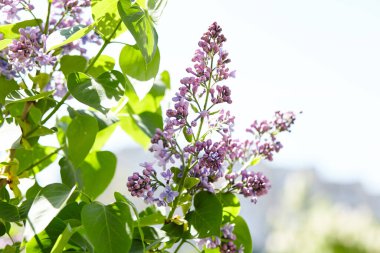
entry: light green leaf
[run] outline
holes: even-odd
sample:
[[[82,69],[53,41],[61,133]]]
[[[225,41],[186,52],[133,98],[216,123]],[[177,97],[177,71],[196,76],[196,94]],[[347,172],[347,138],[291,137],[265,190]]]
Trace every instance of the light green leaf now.
[[[41,99],[46,98],[50,96],[55,92],[54,90],[50,91],[42,92],[40,93],[34,90],[15,90],[8,94],[5,99],[5,106],[9,105],[13,103],[17,103],[29,101],[35,101]]]
[[[45,86],[49,83],[50,79],[50,75],[45,73],[41,73],[34,77],[29,74],[29,78],[33,81],[33,83],[37,84],[41,91],[42,90],[43,90]]]
[[[58,30],[49,35],[46,41],[46,45],[47,51],[55,50],[56,49],[75,41],[81,38],[87,34],[94,29],[95,23],[92,24],[88,26],[78,25],[71,27]]]
[[[19,165],[18,174],[21,175],[24,171],[28,169],[32,169],[36,173],[42,170],[48,166],[55,161],[57,154],[56,152],[57,148],[47,146],[35,145],[32,150],[18,149],[16,152],[16,157],[19,161]],[[40,161],[43,159],[42,163]]]
[[[150,63],[153,59],[155,55],[157,50],[158,36],[156,31],[152,20],[147,11],[143,9],[135,2],[132,6],[129,1],[118,1],[118,9],[120,16],[130,32],[134,38],[143,56],[146,63]]]
[[[107,187],[111,181],[114,175],[116,168],[116,156],[112,152],[106,151],[97,151],[99,152],[90,153],[76,171],[79,188],[80,189],[93,199],[99,196]]]
[[[238,197],[235,194],[231,193],[220,193],[216,195],[219,199],[223,207],[223,223],[231,222],[232,221],[239,215],[240,209],[240,201]]]
[[[239,249],[242,244],[244,247],[244,252],[252,252],[252,240],[249,228],[247,224],[244,219],[240,216],[237,216],[233,222],[235,225],[233,233],[235,234],[237,238],[234,242],[238,249]]]
[[[131,115],[126,113],[126,114],[119,115],[120,123],[121,128],[133,139],[142,146],[142,147],[147,148],[150,143],[150,139],[148,135],[142,130]]]
[[[107,71],[112,71],[115,65],[115,60],[111,56],[105,55],[100,55],[96,60],[96,61],[93,66],[89,69],[87,73],[92,76],[96,78],[97,77],[103,73]],[[95,60],[94,59],[93,57],[89,62],[91,65],[91,61]],[[83,70],[79,70],[77,71],[81,71]]]
[[[96,28],[97,32],[101,34],[104,39],[108,38],[113,32],[117,25],[121,20],[117,8],[117,4],[118,0],[91,0],[92,12],[92,16],[96,23]],[[126,27],[122,24],[118,29],[114,37],[115,38],[126,31]]]
[[[184,186],[186,189],[190,189],[195,186],[199,184],[200,180],[199,178],[191,177],[186,177],[184,182]]]
[[[94,247],[96,253],[115,253],[128,252],[131,246],[133,231],[133,220],[128,205],[122,202],[116,202],[113,204],[107,206],[94,202],[83,207],[82,212],[82,223],[85,229],[87,237]]]
[[[98,124],[95,118],[87,115],[79,115],[72,119],[72,120],[69,126],[68,126],[66,134],[68,142],[68,157],[75,167],[79,166],[85,158],[89,152],[95,140],[96,135],[98,131]]]
[[[51,251],[51,253],[59,253],[63,252],[64,249],[71,237],[76,231],[77,229],[70,228],[72,227],[68,223],[64,231],[60,234],[55,243]]]
[[[61,66],[60,69],[62,71],[66,78],[70,75],[69,74],[76,72],[82,72],[86,69],[87,63],[87,61],[85,57],[77,55],[65,55],[61,58],[60,63]]]
[[[92,148],[90,152],[91,152],[103,149],[102,148],[113,134],[118,124],[116,124],[116,123],[112,125],[103,129],[97,133],[95,141]]]
[[[42,20],[38,19],[37,20],[33,19],[31,20],[27,20],[16,23],[9,24],[3,25],[0,26],[0,34],[3,34],[5,39],[18,39],[20,36],[19,29],[22,28],[37,26],[42,23]]]
[[[195,210],[191,212],[187,215],[187,219],[192,226],[197,230],[198,234],[198,238],[203,238],[213,236],[220,236],[220,228],[222,220],[222,206],[216,195],[205,191],[201,191],[195,195],[194,200],[194,206]]]
[[[123,47],[120,53],[119,60],[119,64],[121,69],[123,73],[136,79],[142,81],[146,81],[156,77],[159,69],[160,59],[160,54],[158,48],[156,52],[152,61],[147,64],[142,54],[137,45],[131,46],[132,45],[127,45]]]
[[[142,227],[146,226],[150,226],[159,224],[163,224],[165,220],[166,216],[158,209],[154,206],[148,206],[144,211],[140,212],[139,217],[139,225]]]
[[[4,40],[0,40],[0,50],[2,50],[7,47],[8,47],[8,45],[12,43],[13,39],[2,39]]]
[[[32,205],[29,211],[24,233],[24,238],[29,241],[34,235],[38,234],[44,230],[52,220],[66,204],[73,192],[75,188],[70,189],[65,185],[56,183],[47,186],[43,188],[34,200]]]

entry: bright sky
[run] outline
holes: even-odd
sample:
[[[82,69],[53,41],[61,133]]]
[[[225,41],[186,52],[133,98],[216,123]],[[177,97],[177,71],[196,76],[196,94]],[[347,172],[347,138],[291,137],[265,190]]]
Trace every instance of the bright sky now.
[[[198,40],[212,22],[217,21],[222,27],[227,38],[225,48],[230,54],[232,61],[230,67],[237,70],[237,78],[227,81],[233,91],[231,110],[237,116],[236,129],[239,134],[255,119],[263,119],[270,118],[276,110],[285,110],[304,111],[297,121],[292,133],[282,136],[284,148],[275,158],[272,166],[294,168],[316,167],[323,177],[330,180],[349,181],[359,180],[370,191],[380,193],[380,169],[378,158],[380,138],[377,128],[380,124],[380,39],[380,2],[376,0],[324,0],[314,1],[296,0],[278,1],[248,0],[231,1],[223,0],[202,0],[180,1],[170,0],[157,26],[161,53],[161,69],[170,71],[172,79],[172,87],[177,90],[181,76],[186,75],[185,68],[191,65],[191,58],[197,46]],[[111,55],[118,50],[110,49],[105,52]],[[118,136],[111,144],[121,141]]]

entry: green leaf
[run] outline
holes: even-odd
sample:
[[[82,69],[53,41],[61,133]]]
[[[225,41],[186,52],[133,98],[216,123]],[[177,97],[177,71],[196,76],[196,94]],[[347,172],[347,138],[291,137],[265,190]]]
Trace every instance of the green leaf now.
[[[95,141],[92,148],[90,152],[101,150],[102,148],[107,142],[114,132],[118,124],[114,124],[110,126],[103,129],[97,133]]]
[[[91,0],[92,12],[92,16],[96,23],[96,31],[101,34],[104,39],[108,39],[115,29],[121,20],[117,8],[117,4],[118,0]],[[115,38],[126,31],[126,26],[120,25],[114,37]]]
[[[123,47],[120,53],[119,59],[119,63],[120,67],[124,74],[128,75],[135,79],[142,81],[146,81],[156,77],[159,69],[160,59],[160,54],[158,49],[154,56],[154,58],[147,64],[142,54],[137,45],[131,46],[132,45],[127,45]]]
[[[87,34],[94,29],[95,23],[92,24],[88,26],[78,25],[72,27],[60,29],[60,30],[55,31],[48,36],[46,41],[46,45],[47,51],[55,50],[56,49],[75,41],[81,38]]]
[[[69,160],[73,163],[73,165],[77,167],[85,158],[89,152],[95,140],[96,135],[98,131],[98,124],[95,118],[85,115],[79,115],[72,119],[72,120],[69,126],[68,126],[66,134],[68,142],[68,152],[67,150]]]
[[[24,237],[29,240],[36,234],[38,234],[44,230],[52,220],[66,204],[73,192],[75,188],[70,189],[66,185],[55,183],[57,184],[51,184],[43,188],[34,200],[32,205],[29,211],[24,233]]]
[[[20,218],[19,214],[18,209],[17,207],[8,203],[0,201],[0,219],[10,222],[18,221]]]
[[[33,83],[37,84],[41,91],[42,90],[43,90],[45,86],[49,83],[50,79],[50,75],[45,73],[41,73],[34,77],[29,74],[28,73],[29,78],[33,81]]]
[[[118,1],[118,9],[120,16],[130,32],[134,38],[143,56],[146,63],[149,63],[153,60],[157,50],[158,36],[156,31],[152,20],[147,11],[143,9],[136,3],[132,4],[128,1]]]
[[[68,108],[69,114],[70,116],[74,118],[77,114],[83,115],[87,115],[93,117],[97,120],[98,124],[98,127],[99,131],[104,129],[110,126],[119,121],[117,117],[111,114],[106,114],[106,115],[97,111],[87,110],[76,110],[72,108]]]
[[[235,225],[233,233],[235,234],[237,238],[234,242],[238,249],[242,244],[244,247],[244,252],[252,252],[252,240],[249,228],[247,224],[244,219],[240,216],[237,216],[233,222]]]
[[[96,60],[96,61],[93,66],[89,69],[87,73],[92,76],[95,77],[97,77],[104,72],[113,70],[113,69],[115,65],[115,60],[111,56],[105,55],[100,55]],[[91,65],[91,61],[95,60],[94,59],[93,57],[89,62]],[[81,71],[83,70],[78,70]]]
[[[37,20],[33,19],[31,20],[27,20],[16,23],[9,24],[3,25],[0,26],[0,34],[3,34],[5,39],[18,39],[20,36],[19,29],[22,28],[37,26],[42,23],[42,20],[38,19]]]
[[[34,90],[16,90],[11,92],[6,96],[4,105],[7,106],[13,103],[19,103],[29,101],[35,101],[41,99],[46,98],[50,96],[55,92],[54,90],[50,91],[42,92],[40,93]]]
[[[30,200],[31,199],[33,200],[37,195],[42,188],[37,182],[36,180],[34,184],[34,185],[27,190],[26,195],[26,199]]]
[[[70,75],[69,74],[76,72],[83,72],[85,69],[87,65],[87,61],[85,57],[77,55],[65,55],[61,58],[60,63],[60,70],[62,71],[66,78]]]
[[[1,221],[0,222],[0,237],[4,235],[7,231],[5,224]]]
[[[163,224],[165,220],[166,216],[158,209],[154,206],[148,206],[144,211],[140,212],[139,217],[139,223],[141,227],[155,225],[159,224]]]
[[[239,215],[240,211],[240,201],[238,197],[234,194],[232,193],[220,193],[216,195],[219,199],[223,207],[223,223],[231,222],[232,221]]]
[[[186,177],[184,182],[184,186],[186,189],[190,189],[195,186],[199,184],[200,180],[199,178],[191,177]]]
[[[142,147],[146,148],[149,146],[150,142],[150,138],[147,134],[147,133],[143,131],[137,123],[135,119],[129,114],[125,113],[126,114],[119,115],[120,123],[121,128],[129,135],[132,136],[130,137],[142,146]]]
[[[32,150],[18,149],[16,151],[16,158],[18,159],[19,163],[18,175],[21,175],[25,171],[32,168],[34,172],[37,173],[45,168],[55,161],[57,155],[56,152],[57,148],[53,147],[43,146],[39,145],[35,145]]]
[[[113,71],[102,73],[98,78],[94,79],[87,75],[83,73],[73,73],[69,75],[68,80],[68,88],[72,95],[79,101],[96,109],[100,111],[105,112],[112,107],[116,105],[118,100],[124,95],[125,89],[125,79],[122,73],[114,70]]]
[[[19,87],[16,82],[17,81],[12,80],[8,80],[5,76],[0,75],[0,88],[1,86],[0,93],[0,104],[4,104],[6,96],[13,91],[17,90]]]
[[[28,241],[25,246],[26,248],[26,252],[51,252],[51,250],[57,240],[62,232],[65,230],[66,224],[61,220],[57,218],[53,218],[52,220],[47,227],[36,236],[35,236]]]
[[[4,40],[0,40],[0,50],[2,50],[7,47],[8,47],[8,45],[12,43],[13,39],[2,39]]]
[[[220,202],[217,197],[213,194],[205,191],[201,191],[195,195],[194,199],[194,203],[195,211],[190,212],[187,219],[191,224],[198,232],[198,238],[203,238],[211,236],[220,236],[220,228],[222,220],[222,206]]]
[[[116,168],[116,156],[112,152],[106,151],[97,151],[99,152],[90,153],[79,167],[77,171],[77,178],[79,182],[79,188],[89,196],[94,199],[102,193],[107,187],[111,181],[114,175]]]
[[[97,253],[115,253],[128,252],[131,246],[133,231],[133,220],[128,205],[122,202],[116,202],[113,204],[107,206],[94,202],[83,207],[82,212],[82,223],[86,231],[87,237],[94,247]]]
[[[68,223],[64,231],[60,234],[55,243],[51,251],[51,253],[59,253],[63,252],[64,249],[71,237],[76,231],[77,229],[70,228],[72,227]]]
[[[253,156],[250,161],[249,164],[251,166],[253,166],[259,163],[260,163],[261,159],[261,157],[259,156],[257,157]]]

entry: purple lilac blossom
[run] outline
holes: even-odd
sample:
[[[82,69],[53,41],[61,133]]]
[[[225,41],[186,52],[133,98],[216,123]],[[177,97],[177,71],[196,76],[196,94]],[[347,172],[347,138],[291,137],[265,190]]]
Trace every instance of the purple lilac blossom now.
[[[8,61],[14,71],[24,73],[26,72],[26,70],[30,71],[34,68],[38,69],[42,66],[52,65],[56,62],[56,57],[51,54],[45,54],[44,46],[46,39],[45,35],[42,35],[40,29],[36,27],[26,27],[25,29],[21,28],[19,30],[20,34],[20,38],[18,40],[14,40],[8,47]]]

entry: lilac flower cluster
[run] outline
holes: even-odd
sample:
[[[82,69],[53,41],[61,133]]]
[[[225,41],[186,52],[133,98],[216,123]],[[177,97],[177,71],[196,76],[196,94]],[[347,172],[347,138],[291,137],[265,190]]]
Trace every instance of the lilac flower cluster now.
[[[149,150],[153,153],[158,165],[163,169],[161,175],[164,179],[163,183],[157,179],[156,174],[153,181],[145,182],[156,192],[160,192],[158,198],[147,198],[146,194],[135,194],[136,190],[141,190],[140,186],[134,188],[136,184],[129,180],[128,187],[133,196],[139,196],[153,203],[157,199],[166,203],[174,202],[172,208],[176,208],[176,202],[182,193],[193,195],[199,191],[220,192],[234,192],[250,198],[255,204],[258,197],[265,195],[271,187],[268,178],[259,172],[248,171],[247,167],[251,166],[254,159],[262,159],[273,160],[273,152],[278,152],[282,146],[276,137],[278,133],[288,131],[295,120],[295,114],[291,112],[284,113],[276,112],[274,121],[254,122],[247,131],[253,135],[253,139],[241,141],[232,137],[233,128],[236,118],[228,111],[214,109],[222,104],[228,104],[232,103],[230,88],[225,85],[219,85],[218,83],[236,75],[234,71],[230,71],[226,65],[232,61],[228,58],[228,54],[223,48],[223,44],[226,40],[219,25],[214,22],[198,43],[199,49],[197,49],[193,58],[194,66],[186,69],[190,76],[182,78],[180,87],[172,99],[174,106],[167,110],[163,129],[157,129],[151,140],[152,145]],[[230,250],[234,249],[233,243],[218,243],[215,238],[207,240],[209,245],[223,245],[223,252],[236,252]],[[184,184],[186,177],[198,178],[199,182],[190,189],[184,189]],[[233,172],[235,164],[244,165],[240,172]],[[217,183],[226,180],[221,189],[216,188]],[[207,120],[208,126],[204,125]]]
[[[230,173],[225,175],[226,179],[232,187],[232,190],[236,190],[245,197],[251,197],[251,201],[256,204],[257,200],[257,197],[263,196],[263,195],[267,194],[271,186],[268,178],[260,172],[247,171],[246,168],[240,172],[241,180],[236,183],[236,179],[240,176],[236,173]]]
[[[221,238],[217,237],[212,238],[210,237],[202,239],[199,240],[198,245],[198,246],[202,248],[203,247],[210,249],[212,249],[219,248],[220,252],[223,253],[242,253],[244,252],[244,248],[241,244],[239,248],[238,248],[234,242],[236,240],[236,236],[233,232],[235,224],[226,223],[221,229],[222,236]]]
[[[46,36],[42,34],[38,27],[28,27],[24,29],[23,28],[19,29],[20,37],[18,40],[14,40],[8,47],[8,61],[14,71],[18,72],[25,73],[26,70],[30,71],[34,68],[38,69],[42,66],[52,65],[56,62],[56,57],[51,55],[53,53],[46,53],[46,47],[45,49],[46,40]]]

